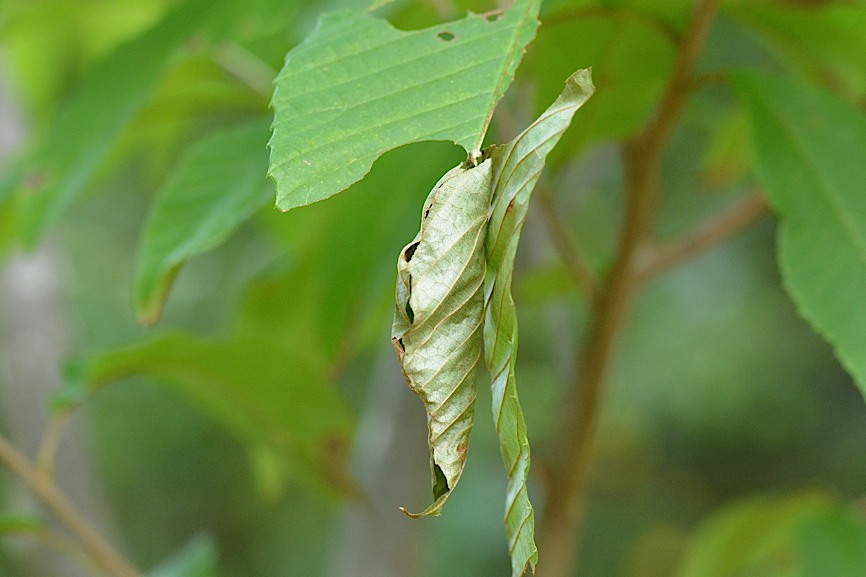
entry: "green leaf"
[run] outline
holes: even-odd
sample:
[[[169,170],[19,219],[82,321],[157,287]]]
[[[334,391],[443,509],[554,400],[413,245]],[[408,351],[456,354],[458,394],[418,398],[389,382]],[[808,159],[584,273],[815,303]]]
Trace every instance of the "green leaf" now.
[[[316,30],[302,44],[290,52],[276,82],[272,105],[275,112],[269,173],[277,184],[277,206],[284,211],[321,200],[341,191],[362,178],[381,154],[404,144],[426,140],[451,140],[472,152],[479,150],[495,106],[513,77],[526,45],[534,38],[540,0],[519,0],[505,13],[471,14],[463,19],[417,31],[401,32],[385,21],[354,10],[341,10],[324,14]]]
[[[797,543],[803,568],[801,575],[810,576],[829,575],[847,577],[858,577],[866,574],[866,528],[861,515],[856,509],[838,504],[816,517],[807,519],[798,532]]]
[[[841,3],[824,3],[813,5],[799,5],[787,3],[751,2],[730,2],[726,7],[726,12],[760,33],[760,38],[788,63],[822,81],[831,83],[836,88],[845,88],[851,97],[862,97],[866,92],[866,32],[866,11],[863,7]]]
[[[65,97],[71,84],[75,82],[80,74],[119,45],[151,26],[167,10],[163,0],[139,0],[133,4],[125,0],[103,0],[88,5],[86,10],[62,0],[45,0],[38,2],[0,2],[0,40],[3,46],[5,80],[15,87],[32,126],[42,126],[61,98]]]
[[[219,573],[218,566],[218,557],[212,538],[199,536],[194,538],[185,546],[157,567],[147,573],[148,577],[217,577]]]
[[[866,203],[862,185],[866,180],[866,116],[820,88],[768,75],[742,73],[734,77],[734,87],[748,114],[757,158],[758,176],[773,207],[780,217],[778,256],[785,286],[803,316],[834,348],[837,356],[862,390],[866,393],[866,349],[862,331],[866,324]]]
[[[273,481],[275,463],[280,465],[282,479],[289,470],[316,486],[324,479],[331,489],[352,491],[343,468],[344,449],[350,431],[351,419],[340,395],[323,377],[318,367],[305,363],[304,355],[288,354],[284,342],[270,338],[245,335],[225,341],[210,341],[181,333],[162,335],[149,341],[104,352],[77,366],[75,378],[62,390],[58,400],[67,404],[80,402],[104,386],[130,376],[148,376],[184,395],[245,442],[250,449],[252,462],[258,471],[263,460],[262,451],[270,452],[272,461],[265,487],[282,485]]]
[[[423,512],[415,516],[438,515],[462,474],[467,454],[470,433],[474,420],[474,404],[477,394],[476,377],[481,355],[483,311],[482,289],[486,270],[484,242],[491,184],[491,162],[485,161],[475,168],[461,165],[448,172],[433,189],[424,204],[420,233],[403,250],[398,260],[397,300],[392,339],[409,386],[423,401],[427,414],[434,502]]]
[[[141,322],[152,324],[158,321],[173,279],[181,266],[188,260],[221,244],[256,210],[266,205],[273,188],[266,178],[267,156],[265,148],[269,126],[265,120],[255,120],[236,127],[214,132],[190,147],[166,183],[152,208],[140,242],[135,283],[135,305]]]
[[[508,477],[505,518],[513,576],[523,575],[528,565],[534,570],[538,555],[534,540],[534,514],[528,495],[526,483],[530,462],[530,452],[525,423],[516,388],[515,370],[518,336],[516,309],[511,293],[514,260],[521,231],[527,212],[531,193],[542,171],[546,157],[568,127],[575,112],[594,92],[589,70],[580,70],[570,77],[562,94],[533,124],[507,145],[493,147],[490,157],[493,167],[493,187],[486,243],[487,255],[487,271],[484,284],[485,306],[484,339],[485,359],[491,375],[494,420]]]
[[[33,156],[34,172],[29,180],[40,183],[27,192],[24,203],[22,232],[28,245],[35,243],[48,227],[88,185],[125,126],[144,105],[157,83],[213,4],[205,0],[190,0],[177,6],[158,24],[144,34],[124,45],[96,67],[78,92],[48,129]]]
[[[864,574],[866,565],[866,528],[850,509],[825,493],[807,492],[775,497],[760,497],[743,500],[723,509],[705,521],[694,537],[677,577],[731,577],[743,575],[760,575],[764,577],[809,577],[813,576],[856,577]]]

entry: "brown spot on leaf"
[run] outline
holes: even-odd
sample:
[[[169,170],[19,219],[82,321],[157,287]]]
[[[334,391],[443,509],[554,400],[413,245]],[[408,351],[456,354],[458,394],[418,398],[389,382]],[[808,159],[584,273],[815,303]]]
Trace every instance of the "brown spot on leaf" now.
[[[461,461],[465,461],[466,460],[468,445],[467,441],[463,440],[457,446],[456,450]]]

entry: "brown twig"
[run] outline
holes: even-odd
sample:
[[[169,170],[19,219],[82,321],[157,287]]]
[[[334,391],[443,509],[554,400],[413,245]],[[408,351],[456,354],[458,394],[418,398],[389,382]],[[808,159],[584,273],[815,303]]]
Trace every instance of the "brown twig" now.
[[[0,461],[6,464],[10,471],[20,478],[43,504],[75,537],[94,564],[115,577],[142,577],[142,574],[96,531],[90,523],[72,504],[49,477],[42,472],[13,446],[5,436],[0,435]]]
[[[768,213],[768,206],[764,197],[760,192],[756,191],[745,196],[726,211],[708,218],[705,222],[700,224],[682,238],[678,240],[656,248],[652,251],[647,263],[635,275],[635,283],[644,284],[693,257],[708,250],[725,241]]]
[[[543,182],[539,182],[536,187],[535,193],[545,217],[547,232],[551,235],[551,240],[563,264],[577,286],[587,298],[589,302],[595,301],[598,291],[598,282],[580,250],[574,241],[554,202],[550,192]]]
[[[692,77],[718,6],[718,0],[702,0],[697,6],[670,82],[663,95],[656,115],[636,137],[624,145],[627,203],[616,257],[594,305],[586,347],[579,356],[573,382],[564,404],[565,413],[558,434],[550,470],[549,489],[539,529],[539,576],[564,577],[571,575],[580,538],[589,485],[603,389],[620,335],[637,293],[636,277],[638,256],[650,237],[660,190],[661,159],[665,146],[686,102]]]

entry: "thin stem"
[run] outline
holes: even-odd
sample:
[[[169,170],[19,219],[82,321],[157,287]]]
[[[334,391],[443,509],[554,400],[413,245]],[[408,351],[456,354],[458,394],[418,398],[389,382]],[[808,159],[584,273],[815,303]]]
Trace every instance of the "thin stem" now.
[[[552,242],[563,264],[577,286],[586,296],[588,301],[592,302],[596,300],[598,292],[598,282],[577,245],[573,240],[566,225],[553,201],[552,194],[542,181],[536,187],[535,193],[540,203]]]
[[[115,577],[142,577],[142,574],[99,534],[86,518],[76,509],[50,478],[43,473],[23,455],[19,452],[5,436],[0,435],[0,460],[17,476],[26,484],[31,491],[43,504],[75,537],[96,565]]]
[[[273,89],[273,83],[277,73],[266,63],[254,54],[236,43],[229,42],[219,46],[213,51],[212,60],[227,72],[246,85],[255,92],[270,99]]]
[[[41,527],[36,529],[18,531],[14,532],[3,532],[3,537],[27,539],[30,539],[67,557],[74,560],[83,568],[89,571],[94,571],[98,570],[91,560],[80,548],[77,544],[63,535],[56,532],[46,527]]]
[[[705,222],[700,224],[682,238],[654,249],[647,264],[636,274],[635,282],[643,284],[657,277],[684,262],[724,242],[759,219],[768,214],[768,207],[765,199],[760,192],[756,191],[742,198],[732,207],[726,211],[708,218]]]
[[[59,413],[53,414],[47,426],[37,451],[36,462],[38,469],[47,476],[53,478],[55,468],[56,456],[59,446],[72,414],[70,411],[64,411]]]
[[[639,256],[651,236],[661,185],[661,161],[665,146],[686,102],[693,73],[718,7],[718,0],[702,0],[697,6],[670,82],[663,95],[656,115],[637,136],[623,146],[627,202],[616,257],[593,307],[586,347],[577,357],[574,380],[564,403],[565,412],[554,447],[547,500],[542,514],[539,535],[539,575],[545,577],[566,577],[572,574],[576,560],[589,488],[604,385],[611,367],[619,338],[638,291],[637,275]]]

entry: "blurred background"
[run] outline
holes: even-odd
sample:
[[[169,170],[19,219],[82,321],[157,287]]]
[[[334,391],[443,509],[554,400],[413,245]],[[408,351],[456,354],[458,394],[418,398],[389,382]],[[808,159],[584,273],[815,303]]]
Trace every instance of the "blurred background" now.
[[[103,153],[82,193],[28,250],[16,216],[27,185],[20,168],[95,72],[182,4],[165,0],[0,0],[0,431],[33,458],[48,426],[69,418],[57,452],[56,482],[95,525],[142,570],[150,571],[191,543],[223,577],[507,575],[510,569],[502,517],[506,481],[482,381],[468,467],[440,518],[411,520],[397,509],[419,510],[429,501],[429,476],[424,409],[406,386],[389,340],[396,254],[416,233],[422,202],[441,174],[464,159],[450,143],[418,143],[387,153],[364,181],[330,201],[279,215],[266,200],[224,243],[188,262],[176,278],[159,325],[144,328],[136,319],[132,286],[149,209],[188,147],[214,129],[269,115],[269,87],[288,50],[309,33],[322,11],[355,5],[337,0],[214,2],[214,15],[191,28]],[[781,285],[775,254],[776,221],[768,214],[740,234],[650,283],[628,323],[607,389],[577,576],[856,575],[866,562],[866,409],[861,395],[822,340],[800,318]],[[557,95],[570,72],[591,65],[598,92],[578,114],[544,177],[557,210],[595,273],[603,274],[614,254],[624,199],[620,144],[643,126],[666,87],[693,4],[686,0],[548,0],[542,7],[542,26],[494,120],[489,142],[509,140]],[[677,237],[755,187],[745,117],[717,74],[753,67],[820,83],[860,106],[866,101],[866,6],[856,2],[724,2],[698,67],[708,84],[693,95],[665,152],[663,204],[655,232],[663,240]],[[537,511],[544,502],[544,456],[553,446],[563,398],[587,329],[588,304],[557,255],[542,210],[531,210],[522,240],[514,289],[522,334],[517,376],[534,455],[530,484]],[[0,576],[65,577],[93,575],[52,540],[56,526],[16,477],[0,474]],[[495,7],[486,2],[420,0],[393,3],[380,12],[401,29],[420,27]],[[279,440],[301,422],[313,433],[290,451]],[[851,23],[844,34],[830,35],[840,22]]]

